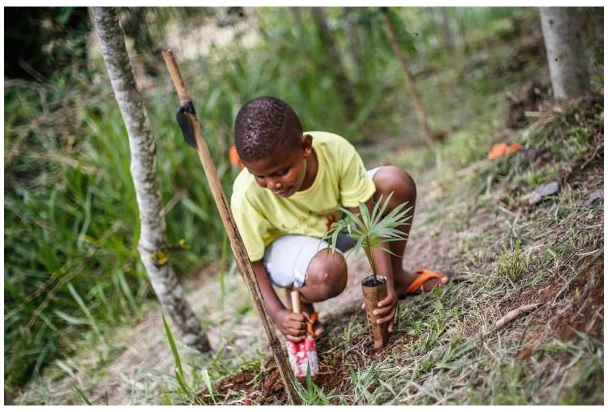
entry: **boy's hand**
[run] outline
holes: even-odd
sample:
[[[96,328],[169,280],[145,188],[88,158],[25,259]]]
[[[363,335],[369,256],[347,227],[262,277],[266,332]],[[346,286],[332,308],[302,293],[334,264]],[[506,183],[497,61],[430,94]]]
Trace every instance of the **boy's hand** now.
[[[285,309],[280,311],[277,317],[277,326],[286,339],[293,342],[299,342],[303,340],[307,333],[307,328],[306,319],[304,315],[300,313],[295,313]]]
[[[398,301],[396,293],[393,286],[389,285],[387,288],[387,297],[382,300],[378,303],[378,307],[374,310],[374,314],[378,317],[378,323],[389,323],[388,330],[392,333],[394,322],[394,317],[396,312],[396,308]],[[362,308],[365,309],[365,303],[363,303]]]

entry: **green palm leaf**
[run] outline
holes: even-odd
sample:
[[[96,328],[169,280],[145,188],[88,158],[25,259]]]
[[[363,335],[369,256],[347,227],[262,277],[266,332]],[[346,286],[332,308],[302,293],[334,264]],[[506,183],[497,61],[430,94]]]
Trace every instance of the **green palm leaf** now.
[[[407,239],[407,234],[398,228],[407,224],[410,218],[409,213],[412,207],[407,207],[407,202],[400,204],[386,214],[387,207],[393,194],[392,192],[386,199],[380,198],[370,210],[365,204],[360,202],[355,213],[349,209],[343,207],[339,208],[343,213],[343,218],[333,224],[324,237],[330,244],[332,251],[336,248],[338,236],[342,234],[349,236],[356,242],[351,251],[355,253],[364,250],[372,269],[373,275],[376,276],[375,266],[372,257],[372,250],[379,249],[392,253],[382,243]]]

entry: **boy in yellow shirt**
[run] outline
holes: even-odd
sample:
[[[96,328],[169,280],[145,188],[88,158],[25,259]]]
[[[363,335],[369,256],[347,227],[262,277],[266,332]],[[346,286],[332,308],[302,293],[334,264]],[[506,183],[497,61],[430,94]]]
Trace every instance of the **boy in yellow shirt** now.
[[[316,320],[313,304],[335,297],[345,289],[347,282],[347,267],[342,253],[326,253],[330,245],[322,239],[335,220],[341,218],[340,206],[355,210],[361,201],[371,208],[380,197],[386,198],[392,193],[387,213],[401,203],[407,202],[413,217],[416,194],[415,183],[408,173],[394,166],[384,166],[366,171],[362,160],[352,145],[344,137],[321,131],[304,132],[297,116],[291,107],[281,100],[273,97],[260,97],[250,101],[241,108],[235,120],[234,144],[243,169],[234,182],[231,209],[248,253],[270,317],[287,340],[298,342],[305,337],[307,331],[306,322]],[[389,242],[390,253],[378,249],[373,252],[373,257],[377,272],[388,277],[388,296],[378,304],[376,311],[381,323],[388,322],[391,331],[399,296],[447,283],[447,276],[426,270],[414,273],[403,270],[402,262],[406,241]],[[293,313],[285,306],[275,292],[273,285],[290,290],[294,288],[300,292],[304,315]],[[345,251],[352,246],[352,239],[345,236],[338,240],[338,250]],[[408,235],[410,228],[409,223],[398,229]]]

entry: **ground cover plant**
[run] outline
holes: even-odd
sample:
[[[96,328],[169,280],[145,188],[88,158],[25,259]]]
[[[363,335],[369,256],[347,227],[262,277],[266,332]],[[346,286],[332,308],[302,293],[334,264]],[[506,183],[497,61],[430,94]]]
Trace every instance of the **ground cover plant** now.
[[[429,9],[402,9],[400,16],[406,28],[403,41],[412,46],[413,66],[433,130],[446,130],[445,142],[427,148],[403,82],[403,75],[384,35],[374,29],[360,47],[366,54],[375,50],[378,60],[364,60],[355,94],[359,100],[354,116],[333,93],[334,75],[315,76],[310,67],[324,67],[318,41],[299,43],[298,38],[314,38],[313,25],[278,24],[297,21],[289,9],[254,9],[268,43],[254,43],[247,48],[239,41],[214,47],[208,59],[181,65],[202,106],[196,108],[228,192],[235,173],[227,159],[232,119],[241,102],[260,94],[288,94],[300,102],[307,129],[327,127],[352,136],[368,165],[389,163],[408,168],[418,183],[418,202],[404,262],[407,269],[423,267],[455,271],[458,275],[447,287],[401,301],[390,343],[380,351],[373,351],[360,296],[360,278],[370,272],[364,256],[352,256],[349,283],[343,296],[319,306],[321,318],[329,323],[328,337],[317,345],[320,364],[319,380],[298,386],[302,403],[350,405],[604,404],[603,62],[590,39],[586,46],[595,53],[591,95],[567,104],[552,104],[537,11],[533,9],[450,9],[462,35],[461,53],[449,55],[430,34],[438,16]],[[188,298],[208,330],[215,353],[203,356],[185,346],[163,317],[135,251],[137,212],[129,174],[128,149],[122,121],[103,77],[96,72],[94,55],[90,72],[43,82],[5,81],[5,385],[19,404],[185,404],[198,405],[285,404],[287,400],[251,303],[231,257],[197,158],[184,145],[166,98],[171,88],[167,77],[147,79],[153,86],[144,91],[157,136],[158,165],[173,261],[188,293]],[[493,143],[521,143],[523,149],[492,161],[485,158]],[[516,108],[509,99],[528,87],[538,91],[539,99]],[[373,27],[379,15],[353,10],[344,15],[364,27]],[[586,13],[586,38],[597,40],[597,18],[592,9]],[[328,10],[329,19],[339,32],[338,44],[347,43],[337,8]],[[295,60],[306,54],[309,64],[280,65],[277,61]],[[537,189],[557,184],[557,191],[543,192]],[[346,64],[352,80],[358,66]]]

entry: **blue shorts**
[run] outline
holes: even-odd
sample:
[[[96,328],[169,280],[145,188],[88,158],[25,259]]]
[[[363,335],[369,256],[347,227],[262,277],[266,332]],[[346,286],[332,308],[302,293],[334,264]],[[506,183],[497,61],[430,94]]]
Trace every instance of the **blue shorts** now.
[[[279,287],[285,288],[294,287],[298,288],[304,286],[307,275],[307,269],[312,258],[320,251],[330,248],[330,244],[322,239],[310,236],[288,234],[278,238],[267,247],[263,258],[263,262],[273,284]],[[352,238],[345,236],[339,236],[336,246],[337,252],[341,253],[345,252],[354,246],[354,242]],[[367,174],[373,179],[378,168],[367,170]]]

